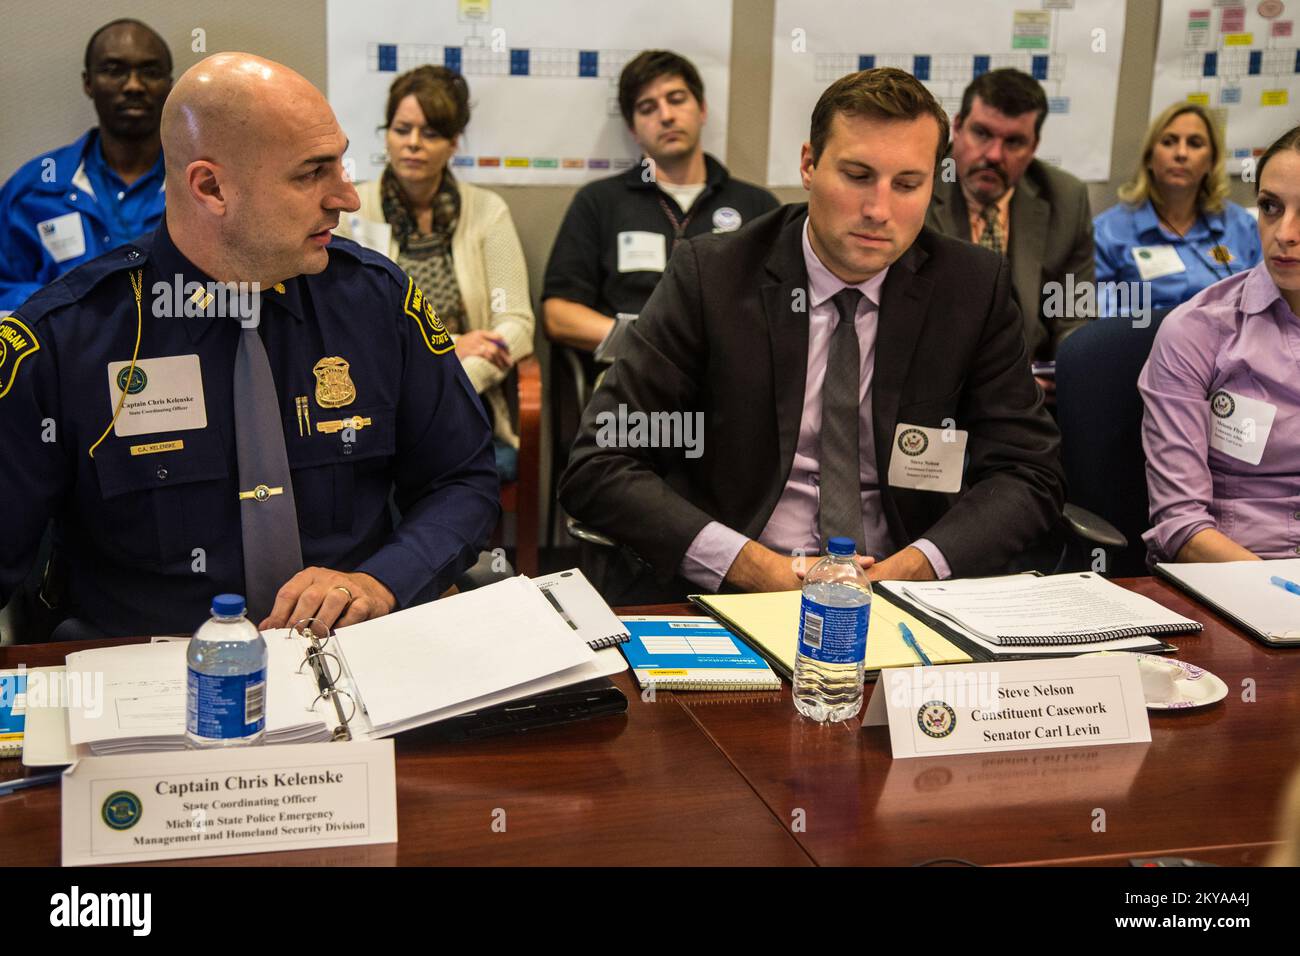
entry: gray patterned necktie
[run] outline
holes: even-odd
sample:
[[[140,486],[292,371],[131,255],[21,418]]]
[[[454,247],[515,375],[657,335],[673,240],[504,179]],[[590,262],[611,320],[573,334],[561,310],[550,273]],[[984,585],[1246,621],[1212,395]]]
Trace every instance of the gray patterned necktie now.
[[[281,411],[265,347],[255,324],[242,328],[234,365],[233,390],[246,599],[250,619],[256,624],[272,610],[276,592],[303,567],[295,500],[288,463]]]
[[[832,334],[822,391],[822,416],[820,438],[820,494],[819,527],[823,551],[832,536],[850,537],[855,541],[858,555],[864,553],[864,533],[861,500],[859,441],[860,348],[855,325],[856,310],[863,295],[857,288],[845,287],[832,298],[840,318]]]

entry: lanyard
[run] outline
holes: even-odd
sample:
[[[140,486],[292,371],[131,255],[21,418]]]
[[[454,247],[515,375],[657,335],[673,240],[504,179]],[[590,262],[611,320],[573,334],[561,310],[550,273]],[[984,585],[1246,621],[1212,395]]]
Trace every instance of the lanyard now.
[[[710,187],[706,184],[704,188],[697,196],[692,204],[691,211],[680,220],[673,211],[664,194],[660,191],[657,196],[659,204],[665,216],[673,228],[674,236],[671,251],[679,240],[685,238],[686,231],[698,210],[701,206],[701,202],[710,191]]]
[[[1222,249],[1225,255],[1230,253],[1220,240],[1215,240],[1213,232],[1204,218],[1203,214],[1198,210],[1196,223],[1192,225],[1204,225],[1209,238],[1214,242],[1207,257],[1210,261],[1210,267],[1215,275],[1217,281],[1221,278],[1227,278],[1235,273],[1229,261],[1219,259],[1216,254]],[[1192,246],[1193,254],[1201,255],[1193,241],[1189,241],[1186,233],[1180,233],[1156,210],[1157,219],[1180,239]],[[1221,273],[1218,267],[1221,263],[1225,267],[1226,272]],[[1192,231],[1189,226],[1188,232]]]

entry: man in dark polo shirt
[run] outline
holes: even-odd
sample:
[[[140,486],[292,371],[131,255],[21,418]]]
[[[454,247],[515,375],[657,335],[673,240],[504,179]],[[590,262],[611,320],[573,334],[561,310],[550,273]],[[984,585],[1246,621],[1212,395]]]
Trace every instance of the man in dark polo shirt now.
[[[701,148],[700,135],[708,115],[702,82],[695,67],[686,59],[670,51],[644,51],[626,65],[619,80],[619,104],[625,122],[644,154],[642,161],[624,173],[585,185],[575,196],[557,236],[546,271],[543,293],[543,319],[548,338],[581,351],[590,382],[597,367],[590,354],[609,336],[618,316],[639,313],[660,279],[677,239],[709,233],[730,232],[779,205],[775,197],[759,187],[731,178],[725,167]]]

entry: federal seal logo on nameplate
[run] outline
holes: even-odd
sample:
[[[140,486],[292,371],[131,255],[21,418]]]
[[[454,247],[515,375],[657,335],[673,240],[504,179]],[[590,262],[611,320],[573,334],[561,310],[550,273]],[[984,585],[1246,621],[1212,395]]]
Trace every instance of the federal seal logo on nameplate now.
[[[915,457],[925,452],[929,445],[929,439],[921,430],[914,428],[908,428],[901,433],[898,440],[898,447],[905,454]]]
[[[956,723],[956,715],[952,707],[942,701],[928,701],[920,707],[917,714],[918,725],[923,732],[932,738],[941,738],[949,736],[955,727]]]
[[[313,373],[316,379],[316,401],[322,408],[338,408],[352,403],[356,398],[356,388],[350,377],[350,363],[342,357],[334,356],[320,359],[313,368]]]

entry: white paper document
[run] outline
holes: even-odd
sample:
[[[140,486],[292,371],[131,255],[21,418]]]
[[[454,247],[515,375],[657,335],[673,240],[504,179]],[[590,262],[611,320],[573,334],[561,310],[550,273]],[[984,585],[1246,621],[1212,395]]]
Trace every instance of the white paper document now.
[[[904,597],[993,644],[1075,644],[1147,634],[1190,633],[1201,629],[1199,624],[1172,612],[1148,598],[1114,584],[1095,574],[1087,572],[1046,576],[1018,575],[966,580],[910,583],[898,587]]]
[[[1300,584],[1300,559],[1203,563],[1159,564],[1156,569],[1160,575],[1173,579],[1206,603],[1262,638],[1279,643],[1300,643],[1300,596],[1271,582],[1273,577]]]

